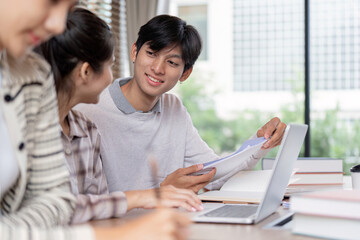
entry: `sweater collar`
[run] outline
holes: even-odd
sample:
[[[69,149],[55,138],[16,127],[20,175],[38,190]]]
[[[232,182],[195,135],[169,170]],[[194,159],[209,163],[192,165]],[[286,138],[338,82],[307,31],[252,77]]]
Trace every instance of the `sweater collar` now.
[[[119,110],[120,110],[126,114],[130,114],[133,113],[138,112],[142,113],[144,111],[137,111],[130,103],[126,98],[123,93],[120,87],[124,85],[132,79],[132,77],[127,77],[129,78],[116,79],[108,88],[113,101]],[[161,96],[154,106],[150,111],[151,112],[161,112]]]

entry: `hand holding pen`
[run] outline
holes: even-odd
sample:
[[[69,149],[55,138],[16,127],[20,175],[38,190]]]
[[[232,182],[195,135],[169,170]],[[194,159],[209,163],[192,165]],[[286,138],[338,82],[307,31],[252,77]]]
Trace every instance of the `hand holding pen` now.
[[[190,218],[183,213],[166,208],[163,208],[161,197],[161,192],[159,187],[160,183],[158,179],[158,168],[157,161],[155,157],[151,155],[149,161],[151,169],[152,179],[155,185],[154,192],[155,197],[157,202],[158,209],[155,214],[162,216],[171,216],[166,223],[168,226],[166,227],[162,226],[167,229],[172,229],[171,231],[174,238],[179,240],[186,239],[189,235],[188,226],[191,222]],[[176,188],[172,186],[167,186],[165,188],[172,188]],[[150,221],[154,221],[153,217]]]
[[[156,158],[152,155],[150,155],[149,160],[149,164],[150,164],[153,183],[155,184],[155,188],[153,189],[153,193],[155,197],[156,201],[156,206],[161,207],[181,207],[190,212],[200,211],[204,209],[201,201],[193,191],[186,189],[177,188],[173,186],[169,185],[159,188],[160,184],[158,176],[158,166]]]
[[[149,163],[151,168],[152,179],[155,186],[154,190],[154,194],[157,202],[156,206],[161,206],[161,195],[160,188],[157,186],[160,186],[160,183],[158,179],[158,170],[157,161],[153,155],[151,155],[149,159]]]

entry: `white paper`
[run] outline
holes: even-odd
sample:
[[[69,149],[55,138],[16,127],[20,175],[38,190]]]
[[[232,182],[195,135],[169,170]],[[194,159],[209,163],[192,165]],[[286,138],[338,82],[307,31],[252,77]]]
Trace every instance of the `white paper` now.
[[[231,171],[239,166],[255,153],[262,147],[263,143],[267,141],[264,137],[254,139],[245,141],[239,149],[233,153],[225,157],[212,161],[205,163],[203,169],[193,174],[194,175],[198,175],[205,174],[209,172],[214,168],[216,168],[216,174],[212,180],[213,181],[218,179],[224,176]]]
[[[272,173],[272,170],[261,170],[257,171],[241,171],[236,174],[232,177],[222,186],[221,191],[246,191],[265,192]]]

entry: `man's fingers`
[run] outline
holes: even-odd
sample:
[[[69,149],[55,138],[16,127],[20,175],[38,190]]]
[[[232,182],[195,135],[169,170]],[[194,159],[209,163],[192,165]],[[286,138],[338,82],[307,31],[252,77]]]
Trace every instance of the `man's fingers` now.
[[[202,175],[196,176],[192,176],[194,185],[202,183],[208,182],[214,177],[216,173],[216,169],[214,167],[210,172]]]
[[[207,185],[208,185],[209,182],[205,182],[207,183],[202,183],[192,187],[191,189],[196,193],[198,193],[200,190],[201,189],[205,187]]]
[[[215,168],[213,169],[208,173],[204,175],[200,176],[197,177],[203,177],[202,180],[206,180],[202,182],[200,181],[197,182],[199,183],[191,187],[191,191],[192,189],[195,193],[199,193],[197,192],[204,187],[209,184],[210,180],[214,177],[216,173],[216,169]],[[207,178],[204,178],[205,177]]]
[[[275,117],[273,118],[266,124],[264,125],[265,129],[263,129],[264,133],[264,136],[267,140],[270,136],[274,135],[273,134],[276,130],[280,122],[281,122],[279,118]]]
[[[286,128],[286,124],[285,124],[281,122],[277,127],[270,140],[269,140],[264,144],[264,148],[271,148],[276,146],[280,144],[284,134]]]
[[[182,168],[181,171],[182,174],[185,175],[191,174],[196,172],[202,169],[203,169],[203,164],[195,164],[197,165],[193,165],[186,168]]]
[[[284,123],[280,123],[276,129],[276,130],[272,136],[270,140],[269,142],[268,140],[268,147],[274,147],[278,145],[281,141],[284,135],[285,130],[286,128],[286,124]]]
[[[278,124],[281,122],[279,118],[275,117],[274,117],[263,126],[257,131],[257,136],[260,137],[264,136],[267,139],[271,136],[276,129]]]
[[[256,135],[258,136],[256,137],[263,137],[264,135],[263,127],[258,130]]]

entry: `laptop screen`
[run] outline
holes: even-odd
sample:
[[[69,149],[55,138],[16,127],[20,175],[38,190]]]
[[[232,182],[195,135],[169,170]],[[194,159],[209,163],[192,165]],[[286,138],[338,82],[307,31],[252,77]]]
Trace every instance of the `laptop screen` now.
[[[257,212],[256,222],[260,221],[271,214],[277,210],[281,202],[284,195],[290,178],[293,170],[296,159],[297,159],[307,131],[308,126],[303,124],[289,124],[286,130],[281,144],[278,151],[275,161],[272,174],[266,191]]]

